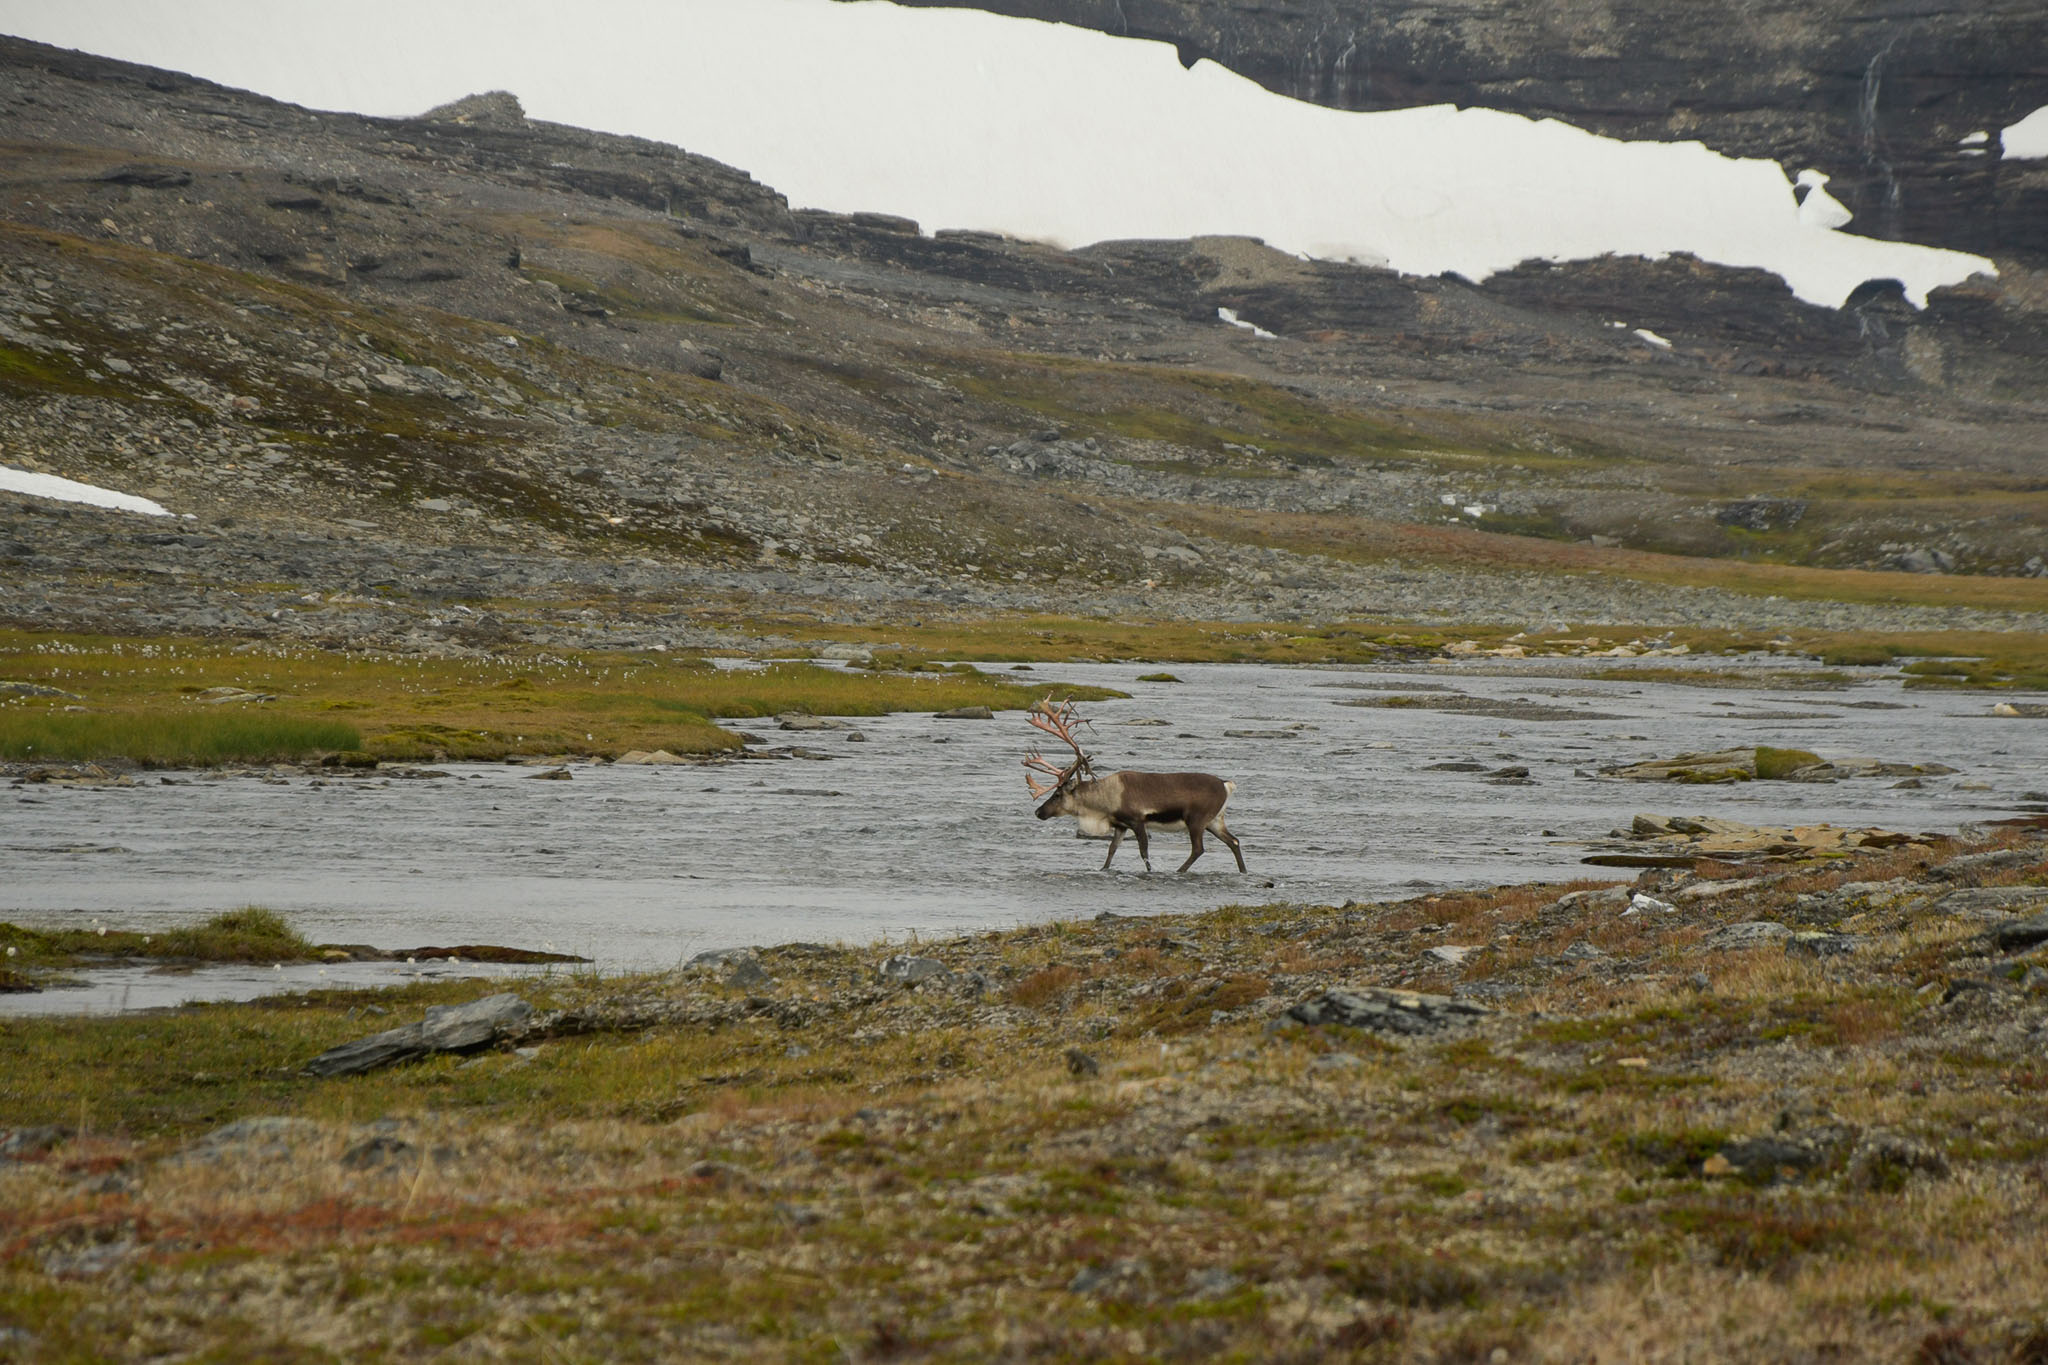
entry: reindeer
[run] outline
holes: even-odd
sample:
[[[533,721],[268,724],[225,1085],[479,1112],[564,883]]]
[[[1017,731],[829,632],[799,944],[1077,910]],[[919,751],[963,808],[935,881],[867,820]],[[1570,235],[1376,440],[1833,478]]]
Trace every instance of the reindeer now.
[[[1141,858],[1150,872],[1148,829],[1187,830],[1192,852],[1177,871],[1185,872],[1204,853],[1203,832],[1214,832],[1231,851],[1241,872],[1247,871],[1238,840],[1227,830],[1222,812],[1236,784],[1202,773],[1155,773],[1127,770],[1093,778],[1091,761],[1074,736],[1075,726],[1087,723],[1075,714],[1071,701],[1055,705],[1041,699],[1028,715],[1030,725],[1058,738],[1074,750],[1074,762],[1062,768],[1035,751],[1022,761],[1027,769],[1052,776],[1053,782],[1043,784],[1028,771],[1025,778],[1034,798],[1045,798],[1035,811],[1040,821],[1068,814],[1077,818],[1081,837],[1109,837],[1111,846],[1101,868],[1108,869],[1126,833],[1134,833]]]

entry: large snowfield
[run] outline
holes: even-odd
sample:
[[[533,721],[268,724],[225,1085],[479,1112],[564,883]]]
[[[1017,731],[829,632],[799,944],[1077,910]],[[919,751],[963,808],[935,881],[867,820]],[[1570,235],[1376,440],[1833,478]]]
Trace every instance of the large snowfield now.
[[[1183,70],[1171,46],[988,13],[826,0],[598,0],[570,9],[550,0],[343,0],[317,7],[258,0],[187,0],[173,7],[122,0],[0,0],[0,28],[24,36],[178,70],[318,108],[403,116],[485,89],[511,89],[535,118],[664,140],[743,168],[804,207],[903,214],[924,227],[986,229],[1073,246],[1111,239],[1241,234],[1305,256],[1372,263],[1423,276],[1451,271],[1476,281],[1524,260],[1689,252],[1712,262],[1775,271],[1807,302],[1837,307],[1865,280],[1897,278],[1913,301],[1993,266],[1968,253],[1862,238],[1823,187],[1829,167],[1804,168],[1805,207],[1777,163],[1722,156],[1697,143],[1622,142],[1554,121],[1444,106],[1375,113],[1343,112],[1278,96],[1209,61]],[[2004,131],[2007,141],[2031,148],[2039,114]]]

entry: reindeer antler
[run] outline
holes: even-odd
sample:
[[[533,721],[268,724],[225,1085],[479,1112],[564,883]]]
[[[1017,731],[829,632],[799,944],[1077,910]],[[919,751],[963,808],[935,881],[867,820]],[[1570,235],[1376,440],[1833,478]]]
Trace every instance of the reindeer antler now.
[[[1093,770],[1089,757],[1082,749],[1074,732],[1076,727],[1089,723],[1077,715],[1070,700],[1055,705],[1042,699],[1030,709],[1027,719],[1032,726],[1061,740],[1073,750],[1075,761],[1063,769],[1034,750],[1022,762],[1027,769],[1051,775],[1055,780],[1049,784],[1041,784],[1027,772],[1026,779],[1034,800],[1056,790],[1078,773],[1084,774]]]

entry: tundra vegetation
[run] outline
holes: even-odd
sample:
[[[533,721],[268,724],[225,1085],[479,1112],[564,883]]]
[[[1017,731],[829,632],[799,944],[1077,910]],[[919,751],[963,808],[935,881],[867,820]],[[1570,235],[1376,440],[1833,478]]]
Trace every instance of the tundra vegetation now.
[[[1592,882],[1425,896],[1387,904],[1241,906],[1195,916],[1062,922],[907,946],[786,945],[705,971],[619,978],[576,971],[368,992],[317,991],[126,1018],[11,1019],[1,1025],[0,1326],[16,1359],[484,1359],[1760,1360],[2039,1361],[2048,1346],[2037,1268],[2048,1253],[2045,949],[1953,906],[2048,891],[2048,843],[2027,827],[1808,862],[1644,874],[1678,911],[1624,915],[1625,895]],[[509,988],[537,1007],[526,1031],[484,1051],[325,1081],[299,1074],[317,1052],[445,1005]],[[1456,993],[1491,1012],[1414,1035],[1295,1020],[1289,1009],[1335,986]],[[937,969],[889,968],[904,951]]]
[[[1009,615],[932,621],[881,630],[734,610],[705,617],[734,638],[733,653],[762,655],[765,667],[719,668],[705,658],[648,650],[507,650],[457,658],[324,649],[302,644],[171,636],[129,637],[0,629],[0,760],[55,762],[123,759],[162,767],[299,759],[323,752],[359,751],[390,760],[488,759],[566,753],[614,756],[638,748],[697,755],[736,751],[740,738],[714,721],[782,714],[864,715],[978,705],[1022,710],[1052,692],[1079,700],[1101,699],[1111,692],[997,676],[963,662],[1405,662],[1488,648],[1570,658],[1683,646],[1688,653],[1806,653],[1846,667],[1897,668],[1907,686],[2026,691],[2048,687],[2048,639],[1977,632],[1933,632],[1899,636],[1675,630],[1655,634],[1604,627],[1529,635],[1499,627],[1440,627],[1358,622],[1299,624],[1125,620]],[[1856,676],[1833,669],[1753,671],[1635,665],[1592,672],[1608,680],[1691,685],[1843,685]],[[800,656],[851,646],[860,668],[819,667]],[[1178,680],[1160,671],[1138,676],[1140,683]]]
[[[323,751],[360,751],[387,759],[487,759],[568,752],[612,756],[637,748],[698,755],[737,751],[742,740],[712,718],[756,718],[789,712],[856,716],[973,705],[1022,710],[1049,690],[970,669],[941,676],[848,671],[790,659],[755,668],[719,668],[706,660],[648,651],[592,653],[519,652],[472,659],[362,655],[283,645],[236,646],[213,640],[109,638],[0,631],[0,675],[38,691],[0,692],[0,758],[30,761],[125,759],[163,767],[300,758]],[[1061,688],[1062,695],[1117,696],[1103,689]]]

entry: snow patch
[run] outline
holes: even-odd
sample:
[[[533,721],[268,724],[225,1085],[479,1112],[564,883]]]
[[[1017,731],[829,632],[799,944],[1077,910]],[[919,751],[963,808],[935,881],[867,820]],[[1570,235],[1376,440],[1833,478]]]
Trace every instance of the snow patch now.
[[[1837,308],[1868,279],[1899,279],[1916,305],[1933,289],[1995,270],[1982,256],[1839,233],[1847,211],[1815,186],[1802,206],[1775,161],[1723,157],[1697,142],[1616,141],[1558,121],[1446,105],[1380,112],[1343,111],[1279,96],[1207,59],[1184,70],[1172,45],[980,11],[802,0],[594,0],[564,25],[558,0],[357,0],[328,7],[225,0],[189,5],[135,5],[132,0],[67,0],[63,5],[13,5],[9,33],[193,73],[314,106],[407,116],[478,90],[516,89],[531,118],[669,141],[744,169],[801,205],[845,212],[881,209],[937,227],[991,230],[1073,247],[1106,240],[1254,236],[1285,252],[1479,281],[1524,261],[1688,254],[1723,265],[1773,271],[1804,301]],[[2032,118],[2007,133],[2031,138]]]
[[[1278,339],[1277,335],[1239,317],[1235,310],[1219,307],[1216,312],[1221,320],[1235,327],[1253,332],[1254,336],[1263,339]]]
[[[1672,342],[1648,329],[1638,328],[1632,330],[1632,335],[1657,348],[1667,350],[1672,349]]]
[[[2043,106],[2017,122],[2004,128],[1999,136],[2004,159],[2037,159],[2048,158],[2048,106]]]
[[[1853,219],[1853,213],[1824,189],[1831,177],[1810,168],[1800,173],[1795,185],[1808,191],[1798,204],[1798,220],[1802,226],[1827,230],[1840,229]]]
[[[169,510],[151,500],[56,476],[0,466],[0,491],[156,516],[171,516]]]

